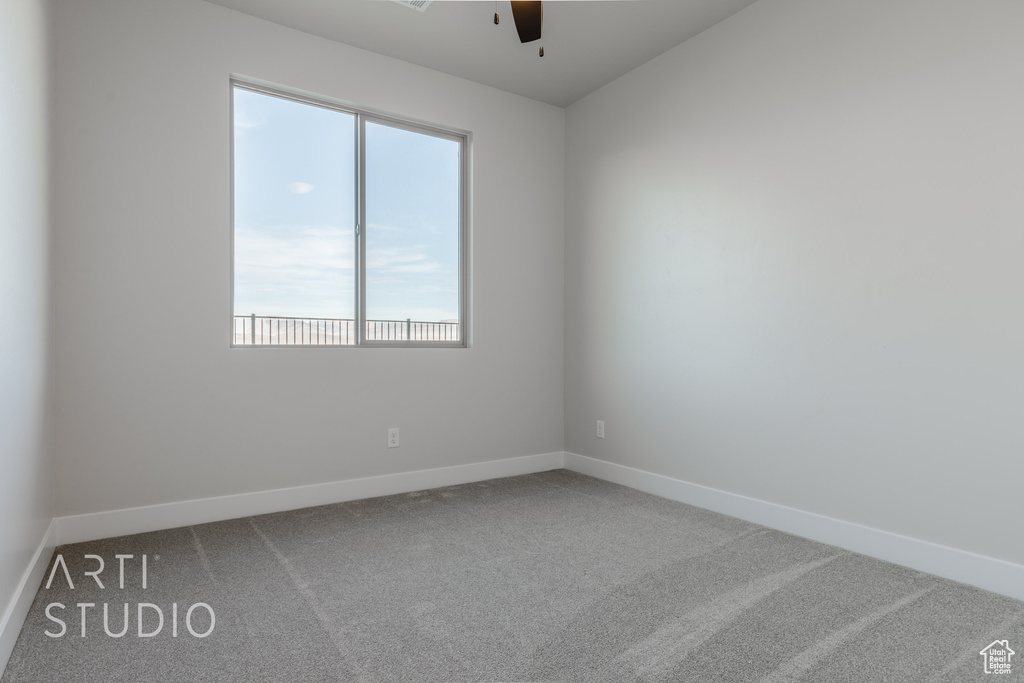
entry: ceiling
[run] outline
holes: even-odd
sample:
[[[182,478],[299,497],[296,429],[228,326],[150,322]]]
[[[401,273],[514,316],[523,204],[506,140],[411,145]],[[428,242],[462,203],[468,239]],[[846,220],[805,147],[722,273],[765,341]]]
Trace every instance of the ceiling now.
[[[406,61],[551,104],[564,107],[753,3],[755,0],[548,0],[544,3],[543,58],[538,57],[539,43],[519,44],[508,0],[496,2],[502,23],[494,25],[495,0],[435,0],[423,13],[389,0],[207,0],[213,3],[296,29]]]

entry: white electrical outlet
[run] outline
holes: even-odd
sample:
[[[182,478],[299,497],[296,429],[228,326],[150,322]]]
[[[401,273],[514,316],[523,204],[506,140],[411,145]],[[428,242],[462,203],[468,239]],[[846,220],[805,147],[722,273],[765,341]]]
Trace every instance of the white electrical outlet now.
[[[605,438],[605,424],[603,420],[597,420],[596,433],[597,438]]]
[[[387,444],[388,448],[395,448],[399,447],[399,428],[388,428],[388,435]]]

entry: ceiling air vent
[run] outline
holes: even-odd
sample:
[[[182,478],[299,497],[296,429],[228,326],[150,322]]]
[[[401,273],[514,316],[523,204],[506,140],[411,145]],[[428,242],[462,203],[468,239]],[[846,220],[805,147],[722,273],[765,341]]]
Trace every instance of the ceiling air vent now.
[[[417,10],[421,12],[425,11],[432,1],[433,0],[392,0],[392,1]]]

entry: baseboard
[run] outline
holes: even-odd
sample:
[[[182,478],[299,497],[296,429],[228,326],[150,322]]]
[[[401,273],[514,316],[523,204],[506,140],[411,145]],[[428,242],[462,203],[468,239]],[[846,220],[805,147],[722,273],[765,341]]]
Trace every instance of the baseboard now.
[[[589,457],[567,452],[564,457],[565,468],[612,482],[832,545],[1024,601],[1024,566],[800,510]]]
[[[57,537],[60,544],[74,543],[308,507],[453,485],[563,468],[564,452],[555,452],[499,460],[279,489],[62,517],[57,518]]]
[[[43,577],[57,543],[57,521],[53,519],[23,575],[7,608],[0,618],[0,676],[2,676]]]
[[[888,561],[1024,601],[1024,566],[724,491],[573,453],[556,452],[544,454],[334,482],[55,518],[0,625],[0,663],[5,663],[34,595],[34,587],[38,585],[54,546],[268,513],[313,506],[565,468],[619,484]]]

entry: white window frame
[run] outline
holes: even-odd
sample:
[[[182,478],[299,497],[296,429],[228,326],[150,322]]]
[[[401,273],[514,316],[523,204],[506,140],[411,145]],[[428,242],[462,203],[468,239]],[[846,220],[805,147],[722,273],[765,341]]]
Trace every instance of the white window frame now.
[[[470,239],[469,220],[470,134],[335,102],[325,97],[303,93],[246,79],[232,77],[229,82],[231,195],[230,228],[230,347],[235,348],[349,348],[372,347],[439,348],[468,348],[470,335],[469,313],[470,309]],[[354,311],[356,339],[354,344],[235,344],[234,277],[235,246],[234,95],[236,88],[352,115],[356,118],[355,133],[355,228],[353,238],[355,242],[355,306]],[[458,259],[459,297],[459,340],[371,340],[366,338],[366,224],[365,129],[367,121],[457,142],[460,150],[459,211],[459,255]]]

